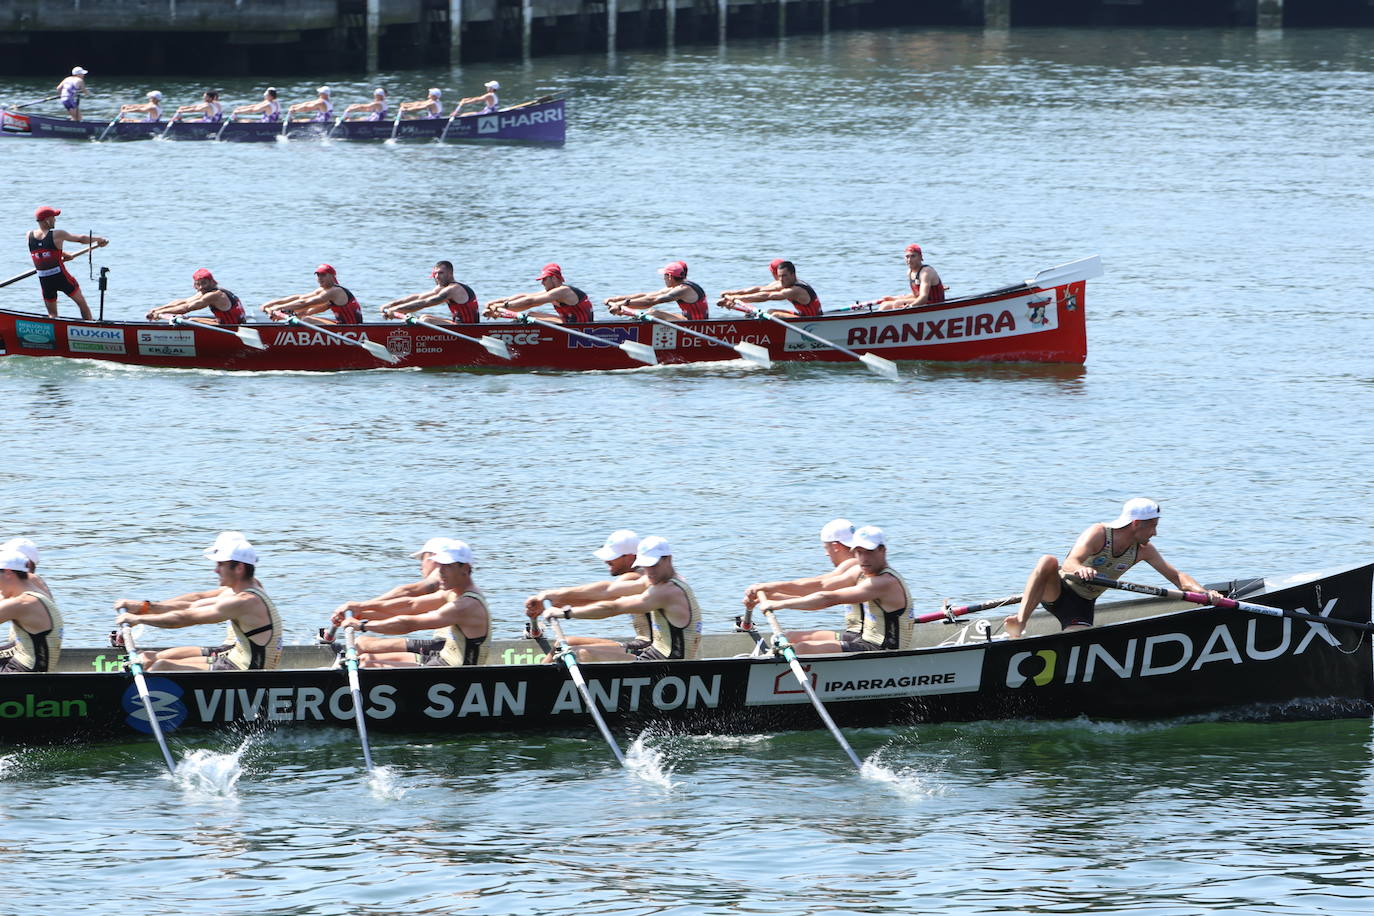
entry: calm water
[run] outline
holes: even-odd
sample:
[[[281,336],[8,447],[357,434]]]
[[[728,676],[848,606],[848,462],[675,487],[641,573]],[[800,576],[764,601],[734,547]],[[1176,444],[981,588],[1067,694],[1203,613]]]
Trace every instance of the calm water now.
[[[1352,32],[1026,30],[854,33],[655,55],[540,60],[521,68],[382,75],[398,96],[468,91],[495,76],[511,101],[557,87],[571,98],[570,142],[562,149],[355,145],[64,144],[0,139],[5,217],[15,243],[0,256],[3,277],[29,266],[19,238],[39,202],[63,207],[63,227],[111,236],[108,316],[131,317],[190,291],[190,272],[203,265],[251,303],[311,287],[313,265],[328,260],[367,307],[426,286],[430,263],[449,257],[483,298],[536,288],[537,267],[552,259],[595,297],[655,287],[657,266],[681,256],[708,291],[757,281],[772,256],[791,257],[830,306],[900,289],[902,246],[916,239],[957,295],[997,287],[1069,259],[1100,252],[1109,273],[1088,288],[1089,364],[1079,368],[907,366],[895,385],[853,367],[744,368],[737,364],[588,375],[420,373],[226,376],[11,358],[0,360],[5,455],[3,533],[35,536],[76,644],[102,638],[113,598],[178,593],[209,583],[199,551],[220,528],[245,529],[265,554],[260,573],[302,642],[340,601],[376,593],[411,574],[407,553],[435,533],[469,539],[503,636],[517,633],[525,594],[599,573],[590,551],[615,526],[667,535],[716,628],[726,627],[748,582],[817,568],[816,529],[838,513],[888,529],[894,558],[924,606],[1014,593],[1039,553],[1064,553],[1079,530],[1137,494],[1165,502],[1160,549],[1201,579],[1293,571],[1374,557],[1367,461],[1372,383],[1368,270],[1374,34]],[[201,913],[774,913],[1110,911],[1368,912],[1374,775],[1369,720],[1273,725],[1214,722],[983,724],[853,732],[854,746],[880,767],[857,778],[824,732],[725,739],[638,735],[639,776],[617,771],[595,736],[376,742],[388,778],[368,784],[350,731],[256,738],[177,737],[188,778],[172,783],[151,744],[8,753],[0,759],[0,858],[15,878],[0,911],[94,912],[127,905]],[[104,104],[160,87],[172,102],[199,95],[194,83],[113,84],[92,76]],[[30,280],[0,292],[4,307],[39,305]],[[43,96],[51,81],[0,84],[0,99]],[[250,101],[260,85],[223,84],[229,102]],[[333,82],[342,103],[373,84]],[[288,98],[306,98],[312,85],[279,83]]]

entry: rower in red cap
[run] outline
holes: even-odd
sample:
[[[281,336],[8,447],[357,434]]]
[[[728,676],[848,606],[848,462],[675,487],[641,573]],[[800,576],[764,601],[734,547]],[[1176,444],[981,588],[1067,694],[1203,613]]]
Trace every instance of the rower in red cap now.
[[[911,290],[911,295],[888,296],[866,304],[875,306],[880,310],[888,310],[941,303],[945,301],[945,288],[938,273],[933,267],[923,264],[923,251],[919,244],[911,243],[905,250],[904,256],[908,271],[908,283]]]
[[[62,211],[50,206],[39,206],[33,215],[39,227],[29,232],[27,238],[30,255],[40,282],[43,300],[49,316],[58,317],[57,304],[58,293],[64,293],[79,307],[83,319],[91,320],[93,316],[76,279],[66,270],[64,262],[69,258],[63,253],[62,244],[67,241],[104,247],[109,243],[107,239],[92,235],[79,235],[55,229],[55,221]]]
[[[209,316],[194,316],[191,320],[203,323],[232,327],[245,323],[247,316],[240,299],[230,290],[219,287],[211,271],[203,267],[194,272],[193,279],[196,295],[173,301],[149,311],[145,317],[149,320],[165,319],[175,315],[183,315],[202,308],[210,308]]]
[[[557,314],[542,312],[530,312],[531,317],[559,323],[585,323],[593,321],[593,305],[585,292],[566,283],[560,266],[555,263],[548,263],[538,276],[544,292],[519,294],[489,301],[484,313],[489,317],[503,317],[503,312],[522,312],[540,305],[551,304]]]
[[[604,301],[611,312],[618,315],[628,315],[645,310],[653,316],[672,321],[708,319],[709,305],[704,290],[696,283],[687,279],[688,268],[686,262],[678,260],[665,265],[661,270],[665,287],[657,291],[610,297]],[[682,311],[658,309],[654,306],[676,303]]]
[[[349,324],[360,324],[364,321],[360,304],[349,290],[338,283],[335,268],[328,264],[320,264],[315,271],[318,287],[310,292],[271,301],[263,304],[260,308],[274,321],[284,320],[291,315],[311,323],[322,325]],[[319,314],[328,310],[334,314],[331,319]]]
[[[381,313],[384,318],[397,319],[431,306],[447,305],[451,317],[438,315],[428,316],[433,321],[445,324],[477,324],[480,320],[480,305],[474,291],[470,286],[455,279],[453,263],[444,259],[435,263],[430,275],[436,285],[433,289],[399,298],[381,306]]]
[[[778,276],[778,267],[786,261],[782,258],[774,258],[769,264],[769,271],[773,278],[770,283],[721,292],[717,306],[724,306],[728,299],[764,292],[777,291],[780,287]]]
[[[778,285],[776,289],[741,295],[724,295],[721,303],[727,307],[734,307],[740,304],[780,301],[791,303],[793,309],[769,309],[768,314],[780,317],[819,317],[822,313],[822,306],[817,294],[811,285],[797,280],[795,266],[791,261],[782,261],[777,267]]]

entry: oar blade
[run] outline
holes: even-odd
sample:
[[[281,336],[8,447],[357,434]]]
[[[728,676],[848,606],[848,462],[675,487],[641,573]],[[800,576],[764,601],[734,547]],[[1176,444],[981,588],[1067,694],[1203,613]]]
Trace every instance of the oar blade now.
[[[656,365],[658,361],[656,353],[652,347],[632,341],[624,341],[617,346],[637,361],[650,365]]]
[[[899,376],[898,367],[891,361],[871,353],[864,353],[859,356],[860,361],[864,363],[874,373],[893,381],[898,380]]]
[[[395,365],[400,361],[400,357],[392,353],[384,346],[373,341],[368,340],[364,340],[359,342],[368,352],[378,359],[383,361],[391,365]]]
[[[489,352],[497,357],[508,360],[513,359],[513,355],[510,350],[508,344],[503,340],[488,336],[484,336],[479,339],[479,343]]]
[[[1026,281],[1027,286],[1039,288],[1051,288],[1082,280],[1087,280],[1102,276],[1104,272],[1099,254],[1079,259],[1040,271],[1036,276]]]
[[[266,350],[267,346],[262,340],[259,332],[255,329],[244,327],[239,327],[236,333],[240,340],[247,346],[254,349]]]
[[[733,345],[733,349],[742,357],[757,364],[763,368],[771,368],[772,362],[769,352],[764,348],[754,344],[741,342]]]

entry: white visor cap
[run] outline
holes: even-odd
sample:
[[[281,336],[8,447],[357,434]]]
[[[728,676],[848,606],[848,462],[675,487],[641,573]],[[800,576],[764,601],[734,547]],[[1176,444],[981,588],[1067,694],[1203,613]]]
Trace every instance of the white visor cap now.
[[[876,526],[869,525],[859,528],[854,532],[852,546],[869,550],[873,550],[886,545],[885,534],[882,529]]]
[[[1161,509],[1157,503],[1147,498],[1133,498],[1124,503],[1120,514],[1117,519],[1107,523],[1107,527],[1115,529],[1127,526],[1132,522],[1159,518]]]
[[[820,537],[821,543],[837,542],[847,547],[852,547],[854,534],[856,529],[852,522],[843,518],[837,518],[827,523],[821,530]]]
[[[648,567],[656,565],[661,559],[672,555],[672,550],[667,540],[658,536],[648,536],[640,541],[633,566],[638,567]]]
[[[642,539],[634,531],[626,529],[613,531],[608,537],[602,547],[594,551],[594,556],[605,562],[609,562],[621,556],[637,554]]]
[[[462,563],[471,565],[473,558],[473,553],[468,544],[459,540],[450,540],[445,547],[435,552],[431,559],[437,564],[442,565]]]
[[[434,554],[444,549],[453,543],[453,539],[445,537],[432,537],[426,541],[420,549],[410,554],[411,558],[418,558],[426,554]]]

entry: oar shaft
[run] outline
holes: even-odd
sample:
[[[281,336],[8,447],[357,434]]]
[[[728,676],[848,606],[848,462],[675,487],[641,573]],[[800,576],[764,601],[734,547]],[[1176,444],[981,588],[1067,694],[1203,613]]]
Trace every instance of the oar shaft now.
[[[142,701],[153,733],[156,739],[170,774],[174,775],[176,770],[175,763],[168,746],[153,704],[141,663],[139,661],[131,630],[129,623],[122,623],[121,628],[121,637],[129,659],[130,669],[133,674],[137,690]]]
[[[1184,601],[1195,604],[1215,607],[1227,610],[1236,610],[1259,615],[1281,617],[1317,623],[1342,626],[1374,633],[1374,623],[1346,620],[1225,598],[1215,598],[1204,592],[1165,588],[1115,580],[1098,575],[1089,582],[1098,586]]]
[[[549,618],[550,629],[554,632],[557,644],[563,648],[562,658],[572,680],[580,694],[600,733],[613,752],[620,765],[626,766],[625,759],[594,700],[576,659],[575,653],[568,644],[560,625],[557,620]]]
[[[1023,599],[1023,595],[1019,594],[990,600],[974,604],[962,606],[948,606],[942,611],[914,617],[915,622],[919,623],[930,622],[954,616],[961,616],[1002,607],[1019,602]]]
[[[790,666],[795,678],[802,687],[823,722],[857,769],[862,770],[863,764],[833,720],[811,685],[810,680],[796,656],[795,651],[786,641],[781,627],[773,611],[764,611],[774,634],[775,641]]]
[[[0,288],[13,284],[36,274],[38,268],[35,268],[0,282]],[[93,244],[68,255],[64,255],[64,261],[73,260],[94,250],[97,246]]]
[[[358,669],[358,659],[355,642],[356,638],[354,628],[350,627],[346,629],[346,647],[345,666],[347,670],[348,680],[353,702],[356,723],[364,758],[366,768],[371,774],[373,766],[365,718],[365,713]]]
[[[775,315],[771,315],[761,309],[748,309],[737,306],[730,306],[734,309],[777,324],[799,335],[846,354],[855,359],[861,359],[862,355],[858,352],[829,340],[797,326],[793,323]]]

